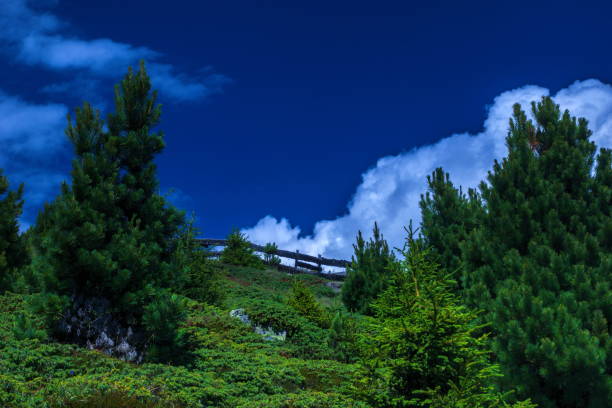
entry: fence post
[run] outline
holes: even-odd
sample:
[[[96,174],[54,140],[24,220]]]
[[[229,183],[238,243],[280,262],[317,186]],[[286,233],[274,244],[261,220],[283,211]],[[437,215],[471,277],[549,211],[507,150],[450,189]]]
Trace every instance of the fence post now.
[[[296,250],[296,254],[294,267],[295,273],[298,273],[298,264],[297,266],[298,262],[299,250]]]
[[[318,254],[318,260],[317,265],[319,269],[320,274],[322,272],[321,259],[322,258],[321,254]]]

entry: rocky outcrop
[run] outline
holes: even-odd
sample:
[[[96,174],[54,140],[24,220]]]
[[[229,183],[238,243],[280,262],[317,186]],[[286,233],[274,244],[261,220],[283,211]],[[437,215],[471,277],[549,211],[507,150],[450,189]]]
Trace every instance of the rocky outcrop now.
[[[112,314],[109,301],[102,298],[93,298],[73,297],[70,308],[66,310],[56,329],[57,336],[60,340],[98,350],[126,361],[138,363],[142,361],[146,344],[144,334],[139,332],[128,325],[124,325]]]

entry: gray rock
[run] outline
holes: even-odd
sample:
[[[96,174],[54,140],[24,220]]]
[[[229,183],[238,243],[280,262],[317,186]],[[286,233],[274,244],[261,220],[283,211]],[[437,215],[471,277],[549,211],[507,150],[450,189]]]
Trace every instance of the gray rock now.
[[[341,289],[343,282],[331,281],[325,283],[325,286],[330,287],[335,293],[339,293],[341,290]]]
[[[72,298],[72,303],[57,326],[57,336],[60,340],[98,350],[123,360],[138,363],[142,361],[146,345],[144,333],[137,333],[130,326],[124,327],[117,317],[110,312],[110,302],[102,298],[85,298],[76,296]]]
[[[240,320],[245,324],[251,326],[256,333],[262,336],[264,340],[269,341],[286,341],[286,331],[276,332],[272,328],[268,327],[264,327],[253,325],[249,317],[243,309],[236,309],[231,311],[230,312],[230,316],[236,318]]]

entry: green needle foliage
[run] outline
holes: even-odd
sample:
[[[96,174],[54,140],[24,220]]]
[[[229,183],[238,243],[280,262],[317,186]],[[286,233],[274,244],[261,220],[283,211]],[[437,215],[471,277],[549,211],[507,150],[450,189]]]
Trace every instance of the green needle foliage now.
[[[308,320],[322,328],[329,328],[331,323],[329,314],[326,309],[323,308],[316,299],[311,289],[300,280],[294,279],[287,303],[301,315]]]
[[[281,263],[281,259],[277,256],[276,257],[276,252],[278,249],[277,245],[274,243],[267,243],[264,248],[264,262],[269,265],[278,265]]]
[[[48,204],[38,218],[33,240],[36,252],[42,259],[38,264],[47,266],[42,271],[47,292],[65,296],[76,294],[87,297],[102,297],[108,299],[115,310],[125,321],[135,318],[139,322],[145,304],[156,298],[156,290],[174,286],[181,278],[173,262],[177,248],[180,228],[184,223],[184,214],[165,202],[159,193],[154,159],[164,148],[163,134],[151,131],[158,123],[161,112],[143,63],[137,72],[130,70],[115,91],[115,112],[109,115],[106,121],[87,103],[77,110],[74,124],[70,118],[66,132],[74,148],[76,157],[72,166],[72,184],[62,184],[61,193],[54,202]]]
[[[331,322],[330,329],[327,336],[327,343],[329,347],[333,352],[335,358],[339,361],[349,363],[355,362],[358,356],[357,337],[357,323],[355,317],[341,310],[338,310]]]
[[[9,182],[0,168],[0,294],[11,288],[11,284],[14,280],[19,269],[28,263],[29,259],[25,243],[19,232],[18,217],[21,215],[23,203],[22,197],[23,193],[23,185],[20,185],[18,189],[13,191],[9,191]]]
[[[220,261],[227,264],[241,266],[247,266],[259,269],[264,269],[264,264],[262,259],[255,254],[245,234],[236,229],[227,237],[227,244],[220,256]]]
[[[567,112],[562,113],[550,98],[543,98],[541,102],[532,104],[533,121],[529,120],[519,105],[515,105],[507,139],[508,155],[501,163],[496,162],[486,182],[480,185],[480,195],[456,200],[462,193],[446,188],[432,188],[433,197],[421,204],[429,224],[424,230],[427,241],[441,254],[452,253],[450,257],[442,257],[448,267],[456,266],[460,255],[462,261],[464,294],[468,303],[486,311],[482,318],[490,323],[493,330],[493,349],[505,375],[500,382],[505,389],[517,389],[519,397],[530,397],[542,407],[591,408],[608,407],[612,397],[612,342],[610,334],[612,318],[612,216],[612,159],[610,150],[601,149],[598,155],[585,119],[576,119]],[[444,203],[454,195],[453,205],[438,205],[436,212],[430,203]],[[444,231],[456,231],[445,236]]]
[[[363,238],[361,231],[358,232],[357,241],[354,245],[354,255],[351,263],[347,269],[347,275],[342,288],[342,299],[347,308],[352,312],[357,312],[365,314],[372,314],[371,303],[386,287],[390,274],[389,270],[395,262],[395,258],[379,229],[376,222],[373,229],[373,236],[367,243]]]
[[[205,251],[196,240],[196,236],[197,230],[194,225],[196,217],[192,216],[181,229],[173,261],[174,267],[181,279],[174,288],[177,292],[192,299],[212,305],[221,305],[223,298],[223,293],[221,287],[221,279],[225,272],[221,264],[217,261],[210,260]]]
[[[420,206],[422,215],[421,232],[432,249],[432,252],[438,255],[439,262],[458,279],[458,289],[462,288],[461,275],[462,262],[461,245],[465,241],[470,232],[478,226],[482,217],[482,205],[480,199],[475,190],[469,188],[467,196],[462,192],[461,188],[456,189],[450,180],[449,174],[444,172],[441,168],[437,168],[427,179],[429,192],[421,196]]]
[[[453,294],[455,282],[432,260],[432,250],[424,246],[423,241],[413,239],[413,233],[410,228],[406,246],[402,253],[404,258],[395,269],[388,287],[373,304],[376,317],[362,342],[362,364],[365,374],[357,388],[359,393],[374,407],[505,407],[505,396],[495,392],[492,380],[498,375],[498,367],[489,361],[489,351],[486,346],[486,335],[477,334],[482,328],[474,324],[477,314],[459,303],[457,296]],[[521,403],[520,407],[533,407],[528,403]]]

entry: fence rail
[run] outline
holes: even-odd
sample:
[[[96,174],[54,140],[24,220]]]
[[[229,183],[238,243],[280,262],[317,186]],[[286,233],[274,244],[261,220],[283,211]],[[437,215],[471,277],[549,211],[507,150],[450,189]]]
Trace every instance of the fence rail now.
[[[322,265],[335,267],[346,268],[350,263],[350,261],[329,258],[325,258],[319,255],[317,257],[301,253],[298,251],[290,251],[278,249],[267,253],[272,253],[277,256],[294,260],[294,267],[282,264],[278,266],[278,269],[291,273],[312,273],[329,279],[340,280],[344,280],[344,274],[334,273],[323,273]],[[224,239],[195,239],[204,247],[227,246],[228,241]],[[250,243],[252,249],[257,252],[266,253],[264,246]],[[219,256],[221,252],[211,252],[209,256]]]

